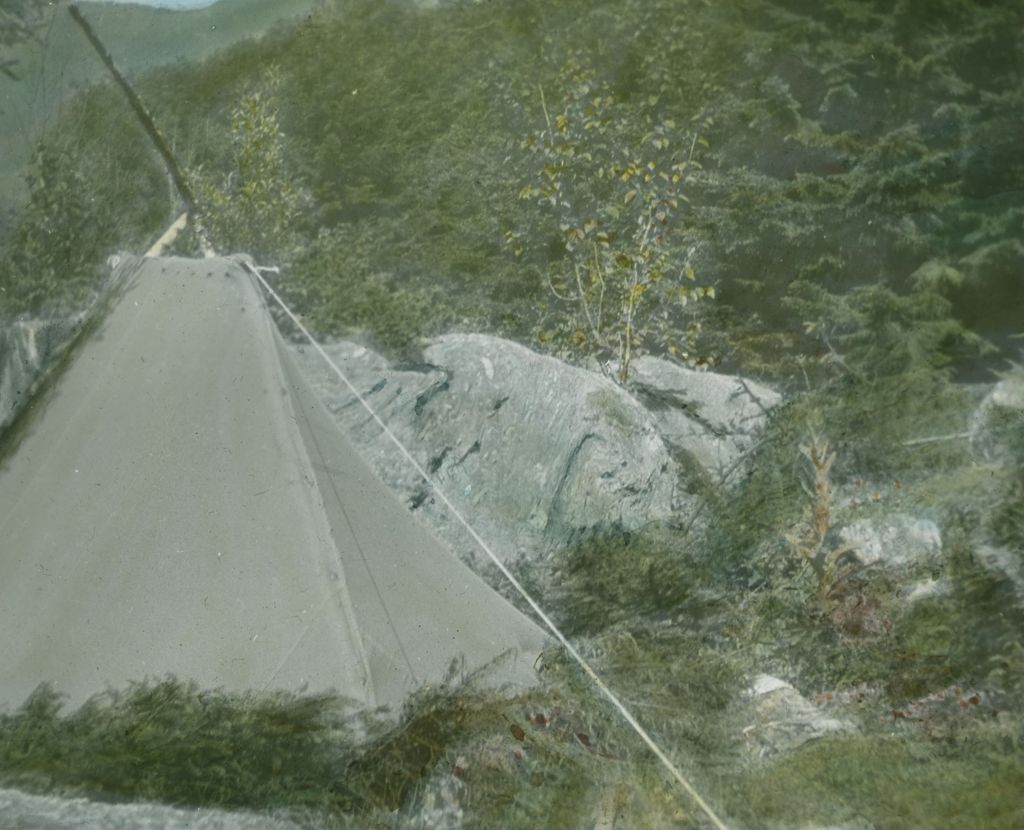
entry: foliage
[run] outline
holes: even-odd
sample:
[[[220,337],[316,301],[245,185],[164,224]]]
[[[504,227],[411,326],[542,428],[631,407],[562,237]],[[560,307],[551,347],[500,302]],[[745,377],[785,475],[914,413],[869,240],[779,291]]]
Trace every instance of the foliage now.
[[[285,141],[287,183],[310,194],[294,244],[312,249],[322,230],[374,241],[361,254],[367,289],[386,297],[395,278],[416,297],[443,289],[446,298],[404,321],[408,342],[458,321],[563,353],[590,354],[565,342],[591,330],[580,302],[551,295],[548,277],[564,296],[590,299],[602,285],[589,279],[588,244],[568,253],[564,236],[536,200],[517,200],[525,169],[542,170],[520,147],[521,137],[546,132],[537,90],[573,92],[572,61],[585,68],[614,129],[599,147],[637,159],[691,161],[680,207],[665,235],[669,274],[640,298],[653,334],[642,347],[764,373],[801,378],[800,353],[824,344],[799,332],[814,319],[783,300],[795,276],[841,298],[854,285],[877,285],[910,303],[927,300],[914,284],[923,265],[936,262],[961,279],[936,291],[955,302],[948,319],[1002,327],[1020,313],[1012,245],[1020,226],[1018,142],[1014,141],[1024,102],[1014,50],[1002,34],[1021,28],[1021,9],[1005,2],[926,14],[914,4],[897,4],[889,13],[870,3],[859,14],[838,0],[810,8],[768,0],[711,5],[691,0],[628,0],[625,8],[599,0],[444,5],[429,11],[408,4],[347,0],[323,9],[294,31],[227,53],[203,65],[177,68],[141,85],[175,150],[225,196],[238,184],[237,149],[217,115],[253,92],[252,81],[268,63],[279,67],[276,117]],[[648,304],[688,263],[718,298],[668,315],[677,300]],[[634,188],[616,180],[588,178],[588,162],[576,156],[577,181],[594,196],[575,228]],[[358,326],[382,339],[396,320],[366,302]],[[951,342],[955,367],[978,367],[969,344]],[[652,129],[671,122],[678,126],[669,147],[655,148]],[[552,96],[552,119],[574,106],[581,112],[589,102]],[[127,153],[128,135],[108,136],[107,150]],[[511,228],[525,244],[518,258],[503,236]],[[608,255],[636,229],[626,226],[619,237],[609,236]],[[596,137],[577,120],[566,125],[590,142]],[[687,159],[695,132],[709,145]],[[334,329],[322,314],[322,332],[341,333],[352,319]],[[928,49],[905,33],[926,30]],[[616,328],[601,328],[617,353]],[[622,311],[606,294],[605,313]],[[320,267],[323,280],[341,279]]]
[[[1024,366],[1014,363],[1008,371],[997,372],[1000,381],[996,389],[1005,391],[994,395],[984,403],[978,414],[987,452],[1006,464],[1024,472]]]
[[[694,287],[694,269],[673,246],[674,229],[684,196],[679,192],[691,170],[700,168],[693,155],[698,142],[707,146],[694,130],[689,133],[655,111],[658,96],[651,96],[644,107],[628,107],[616,99],[610,84],[572,55],[558,76],[565,93],[555,110],[549,111],[542,86],[539,90],[544,125],[524,139],[520,147],[530,153],[537,170],[519,193],[521,199],[535,200],[550,212],[563,238],[571,274],[549,276],[550,289],[557,299],[571,306],[570,318],[563,334],[572,348],[595,355],[603,365],[612,356],[616,357],[620,383],[628,380],[632,355],[650,339],[685,358],[672,340],[673,324],[679,322],[670,305],[715,294],[712,286]],[[522,255],[522,235],[508,230],[506,237]]]
[[[201,690],[192,684],[169,678],[162,681],[132,685],[125,690],[98,695],[71,714],[61,715],[61,697],[49,687],[40,687],[17,712],[0,717],[0,769],[5,780],[28,789],[99,793],[118,798],[145,799],[197,806],[327,808],[335,801],[326,783],[336,781],[346,761],[345,747],[352,742],[359,725],[342,702],[327,697],[299,698],[283,694],[241,695]]]
[[[857,565],[856,552],[848,545],[829,548],[826,544],[833,520],[832,513],[831,470],[836,457],[827,441],[812,435],[806,444],[800,447],[800,452],[811,466],[813,489],[807,489],[810,505],[810,515],[800,528],[786,535],[786,539],[799,560],[811,567],[818,579],[818,599],[824,602],[836,599],[836,595]]]
[[[700,541],[713,568],[711,584],[721,583],[735,605],[724,621],[736,644],[762,669],[796,679],[808,691],[875,683],[893,701],[905,700],[957,682],[975,682],[992,689],[1019,689],[1024,679],[1022,624],[1012,582],[987,563],[982,552],[987,544],[1005,544],[1019,534],[1016,476],[978,469],[969,462],[948,466],[930,463],[912,473],[915,480],[894,481],[888,488],[873,483],[882,493],[876,507],[839,493],[867,493],[858,484],[864,470],[844,465],[818,449],[810,494],[799,486],[805,472],[795,461],[793,447],[801,434],[794,419],[801,408],[793,405],[779,414],[755,462],[757,471],[743,482],[735,498],[723,507],[716,507],[709,528]],[[933,516],[943,531],[943,555],[937,562],[924,562],[898,570],[849,568],[833,576],[806,567],[791,553],[812,550],[820,540],[826,553],[837,549],[828,528],[868,516],[883,519],[889,513]],[[935,596],[910,602],[906,599],[915,583],[940,585]],[[830,586],[823,602],[808,603],[808,596],[821,596],[822,584]],[[827,488],[817,481],[824,473],[829,477]]]
[[[880,830],[950,827],[1001,830],[1018,827],[1024,818],[1019,800],[1012,795],[1024,784],[1024,767],[1021,763],[1019,734],[1000,735],[997,730],[980,727],[966,746],[945,747],[923,745],[900,738],[873,736],[815,741],[796,751],[791,757],[721,782],[722,798],[732,809],[740,826],[784,826],[839,825],[861,821]]]
[[[281,262],[294,247],[303,198],[287,168],[285,142],[278,115],[279,72],[272,67],[266,71],[256,89],[245,94],[231,112],[232,169],[217,186],[204,177],[201,170],[193,172],[201,211],[201,222],[219,251],[245,251],[265,262]]]
[[[617,796],[619,812],[631,826],[665,826],[680,812],[677,796],[667,789],[648,756],[567,659],[551,653],[542,687],[513,698],[464,686],[426,689],[411,697],[396,720],[357,710],[338,698],[208,691],[172,678],[100,694],[74,712],[62,715],[60,695],[42,686],[15,713],[0,716],[0,781],[33,791],[161,801],[185,805],[287,811],[320,826],[371,826],[418,809],[427,779],[458,777],[467,794],[465,827],[572,827],[583,817],[596,814],[609,794]],[[737,681],[735,667],[704,652],[693,638],[637,634],[606,637],[593,659],[618,685],[630,676],[678,745],[708,749],[722,738],[706,715],[725,711]],[[679,719],[675,714],[685,699],[689,715]]]
[[[40,142],[27,175],[29,198],[10,230],[0,263],[0,313],[64,314],[81,309],[105,274],[104,260],[119,249],[146,240],[163,227],[169,214],[162,196],[168,192],[164,173],[139,124],[123,115],[126,107],[117,89],[104,88],[69,104],[65,132],[56,131]],[[112,117],[126,122],[117,132],[124,145],[112,143],[109,126]]]
[[[806,338],[818,342],[819,363],[836,371],[845,372],[862,381],[948,367],[955,357],[988,352],[992,347],[954,318],[952,303],[941,293],[942,283],[920,277],[911,293],[901,294],[879,285],[858,287],[844,294],[831,293],[809,278],[792,283],[784,302],[801,317]]]
[[[152,231],[165,218],[159,204],[140,204],[139,194],[132,190],[142,184],[161,186],[159,168],[142,152],[118,160],[109,155],[97,157],[89,166],[82,162],[87,152],[81,144],[59,138],[38,148],[29,177],[29,199],[11,233],[4,259],[0,261],[0,285],[3,310],[8,313],[32,312],[50,314],[66,313],[82,307],[105,272],[100,264],[127,239]],[[122,221],[115,210],[120,201],[136,208],[136,214]],[[81,114],[83,130],[89,128],[93,115],[86,106]]]
[[[809,389],[794,405],[792,427],[799,432],[799,422],[812,429],[827,430],[833,437],[844,471],[859,475],[906,476],[913,471],[930,471],[966,462],[966,441],[931,442],[932,436],[963,435],[972,404],[963,388],[953,383],[951,367],[954,361],[988,353],[992,347],[954,318],[951,303],[931,284],[923,284],[905,295],[883,286],[863,286],[842,294],[828,291],[817,282],[807,279],[793,282],[784,302],[802,322],[803,331],[777,352],[777,367],[786,366],[786,373],[800,378]],[[800,439],[790,435],[791,445]]]
[[[988,518],[988,528],[992,541],[996,544],[1024,555],[1024,469],[1019,468],[1009,480],[998,497]]]
[[[13,80],[20,80],[16,70],[17,60],[4,54],[11,46],[38,38],[38,32],[44,24],[48,8],[54,4],[45,0],[0,0],[0,51],[0,73]]]
[[[598,634],[609,628],[643,620],[672,621],[682,626],[690,619],[702,619],[701,630],[708,630],[723,601],[723,594],[711,576],[706,562],[681,550],[677,534],[667,531],[647,531],[636,533],[611,533],[583,541],[562,552],[546,580],[549,593],[545,596],[546,604],[556,609],[556,619],[564,631],[573,636]]]
[[[406,283],[401,274],[372,266],[380,259],[369,252],[401,244],[394,234],[382,234],[382,229],[353,224],[321,233],[314,242],[298,253],[280,288],[289,304],[309,310],[308,321],[314,331],[369,340],[374,347],[390,357],[407,360],[418,355],[421,336],[441,333],[457,324],[455,314],[447,309],[448,294],[441,287]]]
[[[42,0],[1,0],[0,5],[0,45],[7,46],[17,43],[34,36],[34,30],[40,25],[44,9],[48,4]]]
[[[950,659],[970,664],[978,675],[1007,695],[1016,707],[1024,704],[1024,611],[1019,599],[1019,588],[1010,577],[982,562],[975,537],[979,523],[977,515],[966,514],[951,535],[947,568],[954,590],[946,606],[952,613],[947,616],[947,623],[952,619],[962,620],[961,627],[951,638]],[[1012,500],[1020,491],[1020,483],[1011,481],[1010,486],[1001,494],[1005,500],[996,504],[997,510],[1014,510],[1019,513],[1019,504]],[[1020,548],[1009,548],[1020,562]],[[1020,534],[1021,526],[1017,525],[1014,532]]]
[[[96,278],[94,264],[102,251],[102,241],[110,235],[111,227],[103,225],[103,217],[94,216],[84,177],[72,167],[65,165],[56,149],[43,148],[36,154],[33,167],[30,197],[14,236],[10,258],[1,268],[0,281],[9,309],[40,308],[56,297],[74,306],[83,302]]]

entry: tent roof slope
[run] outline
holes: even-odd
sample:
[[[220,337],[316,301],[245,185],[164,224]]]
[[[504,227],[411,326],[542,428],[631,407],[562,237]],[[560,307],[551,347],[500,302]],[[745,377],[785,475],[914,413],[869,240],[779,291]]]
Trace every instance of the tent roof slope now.
[[[467,672],[483,668],[483,683],[524,685],[534,682],[533,663],[546,642],[542,631],[489,587],[423,527],[359,456],[288,355],[253,280],[234,259],[130,259],[119,265],[121,290],[112,309],[36,407],[17,449],[0,467],[0,706],[18,706],[40,682],[52,682],[75,706],[106,687],[171,673],[209,687],[246,690],[334,691],[368,705],[398,705],[414,688],[443,681],[455,660]]]

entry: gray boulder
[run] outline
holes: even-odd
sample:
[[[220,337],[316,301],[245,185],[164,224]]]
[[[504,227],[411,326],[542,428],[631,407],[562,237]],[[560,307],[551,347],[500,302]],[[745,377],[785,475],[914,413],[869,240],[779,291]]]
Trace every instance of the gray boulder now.
[[[16,321],[0,329],[0,431],[8,426],[27,403],[38,382],[81,326],[82,316]]]
[[[390,367],[378,355],[349,343],[333,343],[326,348],[358,390],[477,531],[506,560],[522,555],[532,559],[600,529],[615,527],[631,530],[693,508],[693,499],[678,487],[678,472],[653,417],[634,397],[605,377],[534,352],[518,344],[486,335],[461,334],[438,337],[425,350],[426,366]],[[441,535],[465,554],[475,547],[375,421],[312,349],[296,348],[311,381],[384,480],[407,497]]]
[[[770,411],[781,402],[781,395],[766,386],[739,377],[693,370],[656,357],[641,356],[632,363],[629,388],[652,414],[665,441],[675,450],[689,454],[716,482],[739,481],[735,474],[767,424]]]
[[[756,759],[769,759],[794,750],[813,740],[857,733],[857,728],[852,722],[828,715],[802,696],[787,682],[769,675],[760,675],[755,680],[749,694],[748,724],[742,731],[748,751]]]
[[[10,425],[28,402],[38,386],[89,320],[102,313],[105,300],[111,296],[138,261],[138,257],[116,254],[108,258],[109,273],[77,313],[41,318],[0,321],[0,432]]]
[[[972,448],[984,460],[995,463],[1024,462],[1024,366],[1015,366],[1013,370],[1005,374],[986,396],[976,410],[970,421],[969,434]]]

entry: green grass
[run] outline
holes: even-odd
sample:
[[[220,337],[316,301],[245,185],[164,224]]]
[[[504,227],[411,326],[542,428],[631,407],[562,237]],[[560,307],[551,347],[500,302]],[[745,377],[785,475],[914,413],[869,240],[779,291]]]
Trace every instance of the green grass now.
[[[879,830],[982,830],[1012,830],[1024,824],[1024,807],[1017,795],[1024,786],[1020,723],[1005,731],[978,728],[976,738],[955,748],[933,746],[903,737],[867,737],[827,740],[808,745],[774,764],[722,783],[723,799],[738,826],[755,828],[840,824],[858,819]]]
[[[181,805],[283,811],[315,827],[390,826],[388,817],[416,812],[427,778],[457,774],[465,788],[465,828],[571,828],[595,819],[602,802],[615,801],[621,826],[633,828],[704,827],[699,811],[667,778],[633,735],[569,663],[551,654],[542,687],[513,699],[465,688],[428,691],[410,700],[397,724],[362,713],[337,698],[205,691],[170,678],[99,696],[74,713],[61,714],[57,695],[42,687],[16,713],[0,716],[0,783],[29,791],[83,795],[112,800],[155,800]],[[865,735],[814,742],[771,763],[744,761],[740,730],[745,723],[736,664],[717,657],[690,638],[619,634],[599,638],[592,660],[720,813],[738,828],[792,827],[865,818],[876,828],[1015,828],[1022,818],[1017,794],[1024,780],[1021,750],[1024,732],[1019,714],[984,712],[948,716],[964,722],[944,731],[891,721],[882,701],[869,711]]]
[[[81,795],[116,800],[155,800],[181,805],[287,811],[321,826],[349,822],[365,827],[397,810],[414,810],[428,775],[449,775],[457,765],[470,793],[467,827],[572,827],[595,810],[606,793],[622,786],[630,791],[628,810],[646,826],[666,826],[666,816],[679,811],[679,803],[642,747],[570,664],[552,653],[540,688],[513,698],[464,688],[427,690],[411,698],[397,722],[357,710],[339,698],[206,691],[172,678],[99,695],[72,713],[62,713],[56,692],[40,687],[17,712],[0,716],[0,782],[30,791]],[[649,720],[663,724],[678,745],[696,751],[715,731],[701,715],[723,711],[733,696],[736,676],[724,665],[714,673],[698,647],[678,637],[647,643],[630,636],[605,639],[598,661],[613,679],[632,674],[654,714]],[[664,665],[670,649],[679,656],[668,687],[656,665]],[[690,712],[687,718],[666,717],[686,699]]]
[[[98,696],[70,715],[59,717],[59,697],[47,687],[39,688],[17,713],[0,718],[0,762],[5,780],[30,790],[69,792],[128,800],[156,800],[176,804],[262,809],[271,807],[325,809],[341,796],[332,796],[330,786],[342,777],[346,744],[352,743],[352,725],[341,702],[325,698],[299,698],[282,695],[235,695],[205,691],[171,679]]]

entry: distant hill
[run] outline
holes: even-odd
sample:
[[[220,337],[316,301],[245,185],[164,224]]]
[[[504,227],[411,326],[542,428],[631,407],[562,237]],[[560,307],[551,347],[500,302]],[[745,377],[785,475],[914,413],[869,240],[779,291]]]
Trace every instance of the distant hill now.
[[[301,17],[317,6],[317,0],[223,0],[202,9],[176,10],[147,7],[139,5],[86,2],[79,5],[112,52],[121,70],[135,77],[153,68],[181,61],[198,61],[245,39],[258,38],[278,24]],[[105,70],[66,11],[61,8],[40,35],[44,43],[30,43],[12,51],[21,80],[16,82],[0,75],[0,210],[17,203],[23,191],[22,174],[36,140],[58,112],[62,103],[76,91],[104,78]]]

